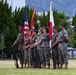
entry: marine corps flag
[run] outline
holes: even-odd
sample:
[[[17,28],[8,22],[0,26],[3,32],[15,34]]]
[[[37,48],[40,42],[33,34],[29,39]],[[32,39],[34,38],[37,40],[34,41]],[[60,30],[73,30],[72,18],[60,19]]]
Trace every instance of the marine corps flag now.
[[[50,41],[50,45],[51,47],[52,37],[52,33],[53,35],[52,29],[54,25],[54,22],[52,9],[52,2],[51,0],[50,7],[50,16],[49,29],[49,35]]]
[[[32,16],[30,29],[30,39],[32,39],[32,31],[34,28],[34,6],[33,4],[32,11]]]

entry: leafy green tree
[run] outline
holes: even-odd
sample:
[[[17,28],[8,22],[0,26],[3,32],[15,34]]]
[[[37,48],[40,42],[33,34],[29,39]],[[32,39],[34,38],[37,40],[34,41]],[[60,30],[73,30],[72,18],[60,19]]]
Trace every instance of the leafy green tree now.
[[[74,38],[73,36],[74,40],[74,47],[76,47],[76,14],[73,18],[72,24],[74,25]]]
[[[6,49],[8,50],[8,54],[11,54],[11,45],[15,39],[17,35],[16,24],[14,23],[14,19],[12,15],[12,9],[11,11],[12,8],[8,6],[8,5],[7,1],[3,2],[5,1],[3,0],[0,2],[0,34],[2,35],[3,34],[4,35],[5,45]]]
[[[53,12],[55,25],[56,25],[58,28],[59,24],[64,24],[66,28],[67,29],[69,25],[69,22],[66,21],[66,16],[64,12],[59,13],[59,12],[56,11],[58,10],[54,10]]]
[[[73,18],[72,24],[74,25],[74,30],[76,33],[76,14]]]

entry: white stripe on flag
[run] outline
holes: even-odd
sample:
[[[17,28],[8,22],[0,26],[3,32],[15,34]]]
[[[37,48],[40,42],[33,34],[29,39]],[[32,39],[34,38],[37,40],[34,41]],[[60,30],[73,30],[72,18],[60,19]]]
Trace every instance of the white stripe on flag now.
[[[29,27],[25,26],[24,29],[29,29]]]
[[[28,22],[26,22],[24,23],[28,25]]]
[[[24,31],[24,34],[26,34],[26,31]]]

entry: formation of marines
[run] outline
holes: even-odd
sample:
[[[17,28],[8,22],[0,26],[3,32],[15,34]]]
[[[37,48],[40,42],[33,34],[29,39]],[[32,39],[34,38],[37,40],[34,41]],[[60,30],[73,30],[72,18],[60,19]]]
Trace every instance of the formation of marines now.
[[[32,30],[32,38],[30,41],[30,37],[29,33],[30,35],[30,31],[28,28],[26,31],[25,45],[27,46],[23,47],[22,40],[22,36],[21,29],[18,31],[20,32],[17,37],[16,41],[14,43],[11,47],[12,47],[16,46],[14,45],[18,43],[19,47],[18,45],[19,56],[20,60],[21,68],[25,67],[24,66],[23,66],[25,62],[25,66],[27,68],[41,68],[46,69],[46,68],[50,69],[50,59],[54,60],[53,61],[53,69],[58,69],[56,68],[60,69],[64,69],[62,68],[68,69],[68,54],[67,50],[68,44],[68,32],[64,29],[65,27],[62,23],[59,27],[60,31],[58,34],[57,29],[57,28],[55,25],[53,28],[53,34],[51,47],[50,48],[49,41],[50,41],[49,36],[48,28],[44,27],[40,28],[38,31],[34,30]],[[52,55],[51,53],[52,50]]]

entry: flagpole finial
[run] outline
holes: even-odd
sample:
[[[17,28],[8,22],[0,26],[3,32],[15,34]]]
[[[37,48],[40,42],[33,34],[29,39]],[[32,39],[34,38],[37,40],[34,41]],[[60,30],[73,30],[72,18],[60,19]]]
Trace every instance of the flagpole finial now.
[[[53,4],[52,0],[51,0],[50,5],[50,10],[52,10],[52,2]]]
[[[33,2],[33,6],[35,6],[35,4]]]
[[[32,9],[33,10],[34,10],[35,4],[33,4]]]
[[[52,0],[51,1],[51,5],[53,3]]]

